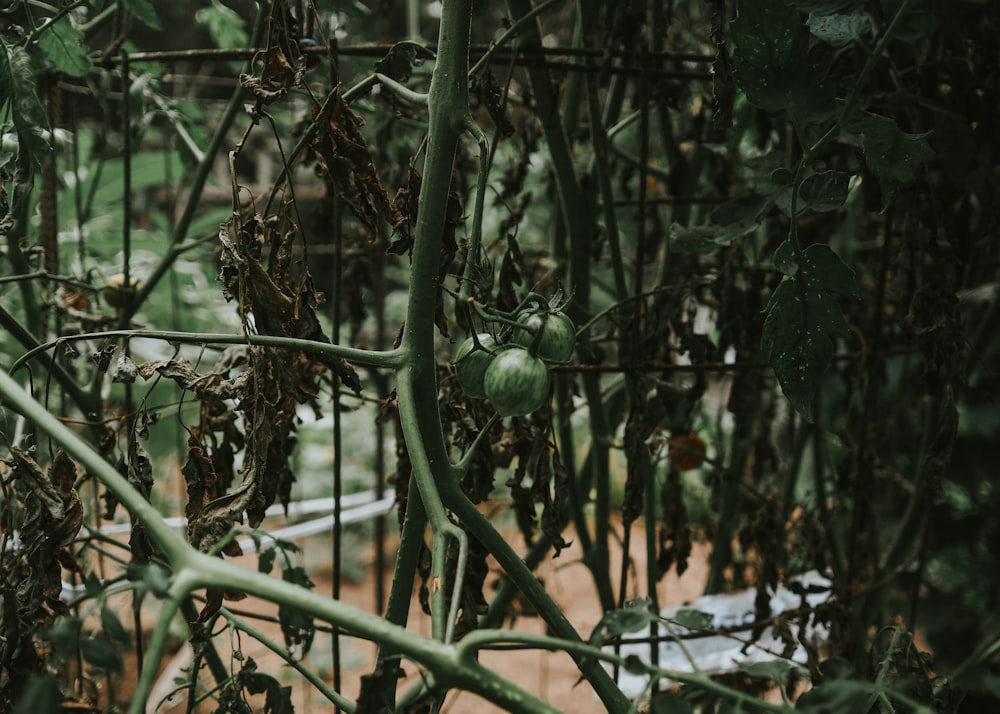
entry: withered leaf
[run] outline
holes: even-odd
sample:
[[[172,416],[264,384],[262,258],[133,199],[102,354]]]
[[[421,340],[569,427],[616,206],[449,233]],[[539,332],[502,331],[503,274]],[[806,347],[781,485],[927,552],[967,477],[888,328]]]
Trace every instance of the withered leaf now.
[[[48,476],[30,454],[19,449],[11,448],[11,454],[13,461],[14,477],[31,491],[38,500],[39,505],[45,508],[49,517],[54,520],[61,520],[65,515],[65,505],[57,489]]]
[[[199,375],[194,369],[190,362],[184,359],[169,359],[146,362],[137,367],[138,374],[147,380],[157,373],[173,381],[183,388],[191,391],[201,399],[209,398],[216,399],[233,399],[238,397],[246,380],[245,374],[238,375],[232,379],[227,379],[216,373],[204,375]]]
[[[354,114],[342,97],[338,86],[328,97],[315,119],[319,128],[311,146],[318,170],[323,175],[327,176],[339,195],[372,236],[378,235],[381,219],[396,227],[404,218],[394,206],[383,186],[361,130],[362,120]]]
[[[507,249],[502,260],[499,272],[498,294],[496,303],[497,309],[504,311],[512,311],[520,304],[517,287],[522,284],[525,271],[524,258],[517,240],[513,233],[507,233]]]
[[[376,73],[383,74],[401,83],[405,83],[411,77],[414,66],[420,64],[423,59],[434,59],[434,53],[417,43],[409,41],[395,43],[384,56],[376,62],[374,69]]]
[[[515,129],[507,115],[506,109],[504,88],[499,85],[491,69],[487,66],[476,78],[475,87],[479,100],[486,108],[496,126],[499,136],[505,138],[514,134]]]
[[[679,473],[675,469],[671,469],[661,491],[661,503],[664,521],[659,530],[659,542],[660,550],[657,560],[657,572],[659,577],[665,575],[676,563],[677,576],[682,575],[687,568],[692,546],[691,531],[683,498],[683,491]]]

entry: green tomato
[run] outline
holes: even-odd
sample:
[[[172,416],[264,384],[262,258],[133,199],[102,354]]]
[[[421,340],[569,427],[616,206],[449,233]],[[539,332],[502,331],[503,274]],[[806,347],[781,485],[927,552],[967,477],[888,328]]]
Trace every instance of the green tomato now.
[[[484,382],[486,396],[501,416],[523,416],[535,411],[545,402],[549,395],[549,372],[544,362],[521,347],[510,347],[497,355],[486,371]]]
[[[478,399],[486,399],[486,393],[484,387],[484,379],[487,369],[494,360],[494,356],[488,350],[493,350],[496,346],[496,340],[489,333],[479,333],[477,337],[482,349],[476,349],[476,344],[472,337],[467,338],[459,347],[455,356],[454,365],[457,379],[466,395]]]
[[[514,343],[530,349],[537,333],[541,332],[536,349],[537,355],[547,362],[562,363],[568,362],[572,356],[576,340],[575,326],[568,316],[560,312],[548,313],[523,313],[517,317],[517,322],[530,330],[516,329],[513,336]]]

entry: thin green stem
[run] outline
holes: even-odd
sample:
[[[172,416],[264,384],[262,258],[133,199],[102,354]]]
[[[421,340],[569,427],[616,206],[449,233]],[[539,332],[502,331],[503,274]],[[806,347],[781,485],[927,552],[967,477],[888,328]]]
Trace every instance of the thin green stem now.
[[[488,435],[494,424],[502,418],[497,414],[493,414],[479,432],[466,452],[452,467],[454,478],[459,479],[468,472],[474,460],[477,449],[487,442]]]
[[[96,413],[99,401],[95,399],[77,383],[75,379],[57,362],[51,357],[45,356],[43,361],[46,368],[78,408],[86,415]],[[42,348],[35,336],[0,304],[0,323],[23,347],[30,348],[29,354],[41,352]],[[20,359],[11,369],[13,373]]]
[[[218,613],[229,622],[232,627],[245,632],[269,649],[283,660],[285,664],[295,670],[331,702],[348,713],[354,712],[357,708],[356,704],[331,688],[322,678],[289,653],[288,648],[270,639],[261,631],[254,627],[225,608],[221,608]]]
[[[181,602],[185,600],[193,587],[195,576],[195,572],[185,569],[176,573],[168,595],[164,600],[146,650],[144,661],[128,710],[129,714],[142,714],[146,709],[146,705],[156,681],[169,638],[171,622],[178,611]]]
[[[830,141],[838,135],[843,124],[855,107],[860,97],[868,78],[883,55],[889,43],[894,36],[900,22],[908,12],[913,0],[903,0],[867,60],[861,71],[855,80],[834,125],[827,130],[815,144],[808,148],[803,159],[803,163],[810,160]]]
[[[383,74],[375,73],[374,77],[378,83],[385,87],[398,97],[417,106],[427,106],[428,100],[428,94],[415,91],[398,82],[387,75]]]
[[[385,613],[386,621],[401,627],[406,627],[416,571],[416,567],[427,521],[426,513],[423,507],[415,480],[409,482],[404,520],[401,529],[399,546],[396,557],[394,570]],[[394,656],[398,653],[384,643],[380,643],[375,668],[386,666],[398,671],[398,663]],[[387,673],[388,681],[395,681],[394,677]]]
[[[403,364],[405,356],[402,350],[372,351],[303,339],[279,336],[250,334],[202,333],[150,330],[114,330],[65,336],[34,347],[15,361],[9,370],[13,372],[41,353],[46,352],[62,344],[84,340],[107,340],[116,338],[141,339],[154,339],[183,344],[247,344],[290,349],[329,358],[346,360],[354,364],[371,367],[392,368]]]
[[[467,553],[467,540],[464,532],[450,521],[438,492],[441,484],[453,478],[438,407],[434,345],[440,253],[455,155],[468,112],[468,56],[471,21],[471,0],[455,0],[444,4],[442,14],[438,55],[429,90],[428,115],[428,143],[418,207],[405,325],[401,344],[406,363],[397,370],[397,392],[401,424],[412,467],[412,477],[416,480],[433,534],[431,578],[432,631],[436,639],[447,640],[455,623],[447,620],[457,607],[462,584],[456,577],[451,608],[446,608],[447,538],[456,538],[461,556]],[[464,563],[460,563],[456,575],[464,573]]]
[[[215,159],[228,136],[229,130],[243,110],[244,98],[244,88],[238,84],[213,132],[212,138],[202,160],[198,165],[190,181],[190,191],[182,214],[175,226],[164,255],[144,282],[130,304],[126,305],[118,321],[119,327],[127,326],[138,310],[150,296],[158,283],[172,266],[178,255],[176,248],[182,244],[195,217],[200,201],[202,190],[215,164]],[[260,6],[249,46],[258,46],[263,35],[268,15],[266,7]],[[251,60],[248,60],[246,71],[251,71]]]
[[[469,72],[470,76],[479,73],[490,60],[494,52],[518,34],[530,21],[551,7],[565,0],[546,0],[519,18],[496,40],[491,43],[489,48],[472,67]]]
[[[458,656],[464,661],[473,660],[479,651],[489,649],[507,649],[506,645],[525,646],[555,652],[565,652],[576,658],[591,658],[622,667],[639,665],[636,661],[583,642],[556,638],[538,634],[511,630],[481,630],[468,634],[458,645]],[[777,714],[789,714],[794,711],[791,707],[762,701],[750,694],[731,688],[704,675],[663,669],[642,663],[642,668],[648,675],[665,678],[709,692],[730,701]]]

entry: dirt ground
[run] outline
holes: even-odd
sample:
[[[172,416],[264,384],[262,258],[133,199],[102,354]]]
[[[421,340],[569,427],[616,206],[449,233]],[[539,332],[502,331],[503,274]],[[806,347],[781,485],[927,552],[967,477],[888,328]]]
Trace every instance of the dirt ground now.
[[[481,661],[523,688],[567,712],[600,714],[604,709],[587,683],[582,681],[572,660],[566,654],[527,650],[482,653]],[[553,598],[561,605],[570,621],[585,639],[600,619],[600,610],[591,575],[581,561],[581,551],[574,544],[557,559],[548,558],[537,571]],[[237,649],[243,657],[253,657],[260,671],[274,675],[284,684],[292,686],[295,711],[300,714],[317,714],[334,710],[331,704],[308,685],[304,685],[300,676],[272,652],[247,636],[234,641],[224,636],[215,640],[224,659]],[[682,580],[673,571],[661,580],[658,593],[662,606],[684,603],[700,596],[707,572],[706,552],[696,550]],[[370,673],[376,652],[372,643],[341,636],[342,693],[352,700],[357,698],[362,675]],[[371,612],[375,604],[375,573],[370,565],[374,556],[370,550],[362,555],[365,577],[361,582],[342,582],[340,600]],[[176,678],[186,679],[185,669],[191,665],[190,647],[182,646],[164,666],[148,712],[176,687]],[[309,571],[319,593],[332,592],[330,570],[317,567],[329,549],[329,542],[319,537],[304,547]],[[641,521],[634,525],[632,556],[634,567],[628,598],[645,596],[644,547]],[[472,711],[482,714],[502,711],[470,693],[454,692],[449,695],[442,711],[456,713]],[[332,660],[330,635],[318,633],[306,662],[330,682]],[[414,596],[409,628],[426,636],[430,635],[430,619],[419,608]],[[275,606],[249,599],[233,604],[235,610],[276,616]],[[514,629],[544,634],[544,623],[537,617],[521,615],[513,623]],[[164,714],[186,711],[186,696],[162,703],[155,711]],[[419,671],[412,662],[403,662],[407,678],[400,687],[400,693],[419,681]],[[277,624],[265,622],[252,623],[273,640],[283,641]],[[618,573],[621,555],[619,543],[612,542],[613,572]],[[487,585],[489,592],[501,571],[494,562]],[[245,557],[247,567],[256,568],[256,557]],[[511,532],[511,539],[521,548],[521,536]],[[388,552],[385,563],[392,564],[394,553]],[[391,572],[384,575],[387,592]],[[209,706],[197,711],[212,711]]]

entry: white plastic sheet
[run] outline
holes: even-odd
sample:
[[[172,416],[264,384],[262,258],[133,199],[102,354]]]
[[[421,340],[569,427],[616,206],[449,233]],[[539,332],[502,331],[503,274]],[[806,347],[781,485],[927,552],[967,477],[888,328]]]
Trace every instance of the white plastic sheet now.
[[[806,649],[799,643],[788,659],[781,658],[785,645],[769,625],[752,644],[747,644],[752,638],[751,630],[741,630],[728,635],[716,635],[682,639],[683,645],[674,640],[665,640],[659,644],[659,667],[666,670],[688,673],[698,672],[711,675],[731,672],[746,665],[782,661],[792,664],[806,664],[807,658]],[[733,593],[704,596],[690,603],[663,610],[661,615],[672,621],[684,610],[695,610],[712,616],[707,629],[732,629],[753,623],[756,618],[754,604],[757,592],[754,588]],[[830,580],[815,570],[791,579],[806,588],[805,604],[812,607],[822,604],[830,597]],[[771,595],[770,614],[774,617],[803,606],[802,598],[781,584]],[[628,696],[639,696],[647,685],[648,677],[620,671],[619,685]],[[623,644],[620,649],[621,656],[634,655],[649,663],[650,645],[646,643]],[[810,625],[804,635],[806,641],[820,647],[829,634],[825,627]],[[679,638],[692,633],[688,628],[671,623],[672,632]],[[639,639],[650,635],[649,628],[628,635],[623,639]],[[789,623],[792,636],[799,640],[799,624],[795,621]],[[662,638],[666,633],[666,627],[660,624],[658,633]]]

